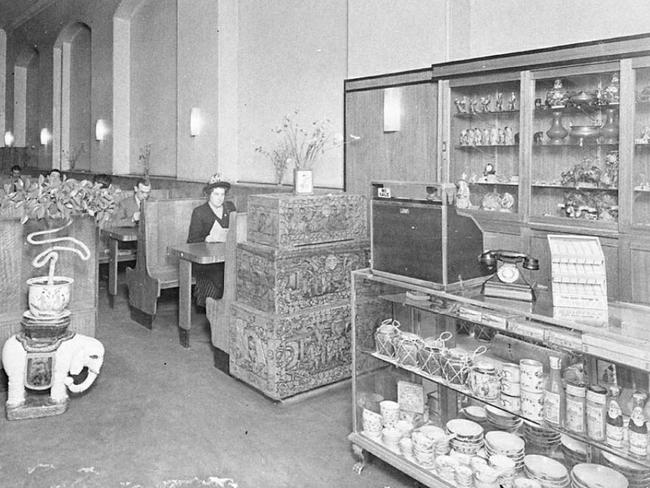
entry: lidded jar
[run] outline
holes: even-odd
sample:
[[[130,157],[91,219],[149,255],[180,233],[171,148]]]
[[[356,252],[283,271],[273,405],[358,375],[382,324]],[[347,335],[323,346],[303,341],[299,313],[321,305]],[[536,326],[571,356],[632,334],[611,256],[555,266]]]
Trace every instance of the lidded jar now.
[[[421,349],[418,354],[418,360],[420,368],[425,372],[434,376],[442,376],[442,357],[446,350],[446,341],[452,338],[452,334],[447,331],[441,334],[438,338],[432,337],[428,337],[423,340]]]
[[[395,346],[394,344],[397,338],[400,334],[400,323],[393,319],[386,319],[380,324],[375,332],[375,345],[377,353],[390,357],[395,357]]]
[[[469,371],[472,365],[472,358],[468,353],[460,349],[453,348],[446,351],[443,360],[443,371],[446,380],[453,384],[466,384],[467,382]]]

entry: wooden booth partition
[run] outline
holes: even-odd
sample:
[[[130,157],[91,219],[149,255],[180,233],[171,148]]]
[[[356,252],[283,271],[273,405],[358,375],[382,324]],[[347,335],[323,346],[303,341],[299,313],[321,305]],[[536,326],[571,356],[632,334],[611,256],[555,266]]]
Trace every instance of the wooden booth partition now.
[[[21,331],[21,317],[28,308],[28,295],[27,279],[48,274],[48,264],[41,268],[33,268],[32,259],[50,246],[47,245],[31,245],[26,240],[26,236],[32,232],[45,229],[52,225],[43,220],[35,221],[31,220],[22,226],[19,216],[10,210],[3,210],[0,220],[0,342],[3,343],[10,336]],[[97,255],[98,229],[92,217],[73,217],[72,225],[57,233],[54,237],[71,236],[83,242],[90,249],[90,258],[86,261],[81,260],[79,256],[70,252],[60,252],[55,271],[56,275],[69,277],[73,279],[70,304],[71,318],[70,330],[90,336],[95,336],[97,317],[97,280],[98,266]],[[75,245],[65,242],[57,242],[57,246]]]

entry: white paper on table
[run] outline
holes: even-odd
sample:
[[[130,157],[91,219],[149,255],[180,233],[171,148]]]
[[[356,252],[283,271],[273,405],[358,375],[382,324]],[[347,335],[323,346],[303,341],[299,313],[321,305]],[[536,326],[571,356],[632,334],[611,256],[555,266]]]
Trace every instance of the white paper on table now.
[[[212,227],[209,235],[206,241],[211,242],[225,242],[228,230],[221,227],[217,220],[215,221]]]

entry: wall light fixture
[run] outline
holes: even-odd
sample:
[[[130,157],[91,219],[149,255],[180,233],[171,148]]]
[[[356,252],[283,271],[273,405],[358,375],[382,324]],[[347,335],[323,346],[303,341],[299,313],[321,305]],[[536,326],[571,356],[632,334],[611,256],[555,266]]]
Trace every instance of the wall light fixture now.
[[[194,137],[200,134],[200,131],[202,123],[201,112],[198,107],[192,107],[190,113],[190,136]]]
[[[108,126],[105,120],[103,119],[97,119],[96,123],[95,132],[95,139],[98,141],[104,141],[108,133]]]
[[[384,89],[384,111],[383,115],[384,119],[384,132],[395,132],[400,130],[401,126],[401,89],[398,87],[393,87]]]
[[[4,145],[7,147],[12,147],[14,143],[14,137],[11,131],[6,131],[4,135]]]
[[[41,145],[46,146],[51,140],[51,134],[47,128],[42,128],[40,132],[40,141]]]

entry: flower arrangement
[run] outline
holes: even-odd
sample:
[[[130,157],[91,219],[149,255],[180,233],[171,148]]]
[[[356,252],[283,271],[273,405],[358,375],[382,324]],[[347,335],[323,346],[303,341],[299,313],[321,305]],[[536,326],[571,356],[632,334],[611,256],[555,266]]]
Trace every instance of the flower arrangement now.
[[[142,165],[144,174],[145,180],[149,181],[150,169],[150,160],[152,144],[148,143],[141,147],[138,160],[141,165]]]
[[[33,181],[23,189],[2,195],[0,199],[0,211],[9,211],[18,210],[22,213],[20,222],[24,223],[30,219],[58,219],[69,220],[74,215],[91,215],[98,224],[108,220],[115,207],[115,191],[111,188],[102,188],[98,182],[94,184],[87,180],[68,179],[64,176],[61,182],[51,183],[41,174],[37,181]]]
[[[290,114],[285,115],[281,125],[272,131],[278,136],[279,142],[275,149],[269,151],[260,146],[255,148],[256,152],[266,155],[273,163],[276,170],[276,176],[282,176],[289,165],[293,165],[296,170],[312,170],[320,157],[324,152],[342,144],[332,134],[330,121],[326,119],[313,122],[309,128],[302,127],[296,122],[297,110]]]

